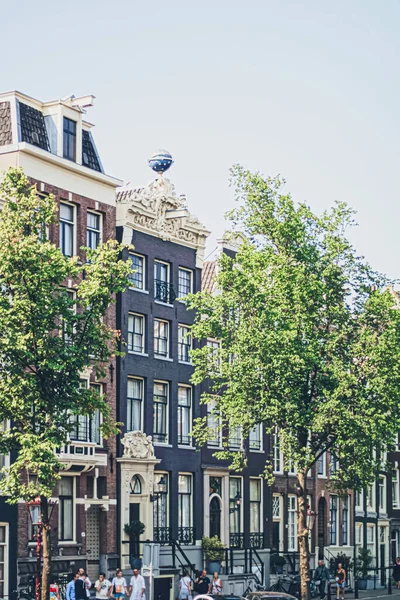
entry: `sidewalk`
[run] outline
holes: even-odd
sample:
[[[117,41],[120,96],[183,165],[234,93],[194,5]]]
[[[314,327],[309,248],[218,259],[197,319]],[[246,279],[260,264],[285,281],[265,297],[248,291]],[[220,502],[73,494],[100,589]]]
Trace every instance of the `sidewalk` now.
[[[396,598],[396,600],[400,600],[400,590],[396,587],[392,588],[392,594],[389,596],[387,588],[380,588],[382,589],[371,590],[359,591],[359,600],[372,600],[377,598],[381,598],[385,600],[389,600],[391,598]],[[354,591],[351,592],[346,590],[345,597],[349,597],[354,598]],[[336,595],[332,593],[331,600],[336,600]]]

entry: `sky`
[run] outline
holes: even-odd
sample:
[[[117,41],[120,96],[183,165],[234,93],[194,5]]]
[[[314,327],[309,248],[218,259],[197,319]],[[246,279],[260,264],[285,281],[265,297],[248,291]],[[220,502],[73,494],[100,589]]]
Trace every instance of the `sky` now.
[[[89,109],[86,118],[97,126],[92,131],[106,172],[136,186],[146,185],[153,177],[146,160],[157,148],[167,148],[176,160],[168,174],[178,194],[186,194],[189,208],[212,232],[207,246],[210,253],[226,227],[223,215],[234,205],[233,192],[229,185],[229,168],[238,162],[248,169],[271,175],[281,174],[287,181],[286,188],[297,201],[306,202],[318,213],[332,205],[337,200],[345,201],[356,209],[359,226],[350,232],[350,239],[373,266],[394,278],[400,277],[398,224],[400,220],[399,179],[400,71],[400,2],[396,0],[206,0],[92,0],[64,2],[20,0],[3,4],[0,73],[1,91],[17,90],[44,101],[72,95],[96,95],[95,107]]]

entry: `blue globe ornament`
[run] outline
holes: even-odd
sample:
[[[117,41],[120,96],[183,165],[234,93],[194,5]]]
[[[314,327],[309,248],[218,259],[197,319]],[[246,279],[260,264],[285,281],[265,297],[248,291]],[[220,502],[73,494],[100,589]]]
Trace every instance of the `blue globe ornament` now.
[[[168,151],[163,149],[159,149],[148,159],[148,163],[151,169],[156,172],[161,174],[168,170],[174,162],[172,156]]]

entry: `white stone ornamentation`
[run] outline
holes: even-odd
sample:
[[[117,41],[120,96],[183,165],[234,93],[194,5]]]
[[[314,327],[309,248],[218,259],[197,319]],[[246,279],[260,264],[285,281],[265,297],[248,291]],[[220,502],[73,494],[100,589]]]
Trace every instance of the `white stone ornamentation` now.
[[[124,447],[124,457],[134,459],[146,460],[155,458],[153,445],[151,436],[147,436],[144,432],[138,431],[132,431],[125,434],[121,441],[121,442]]]

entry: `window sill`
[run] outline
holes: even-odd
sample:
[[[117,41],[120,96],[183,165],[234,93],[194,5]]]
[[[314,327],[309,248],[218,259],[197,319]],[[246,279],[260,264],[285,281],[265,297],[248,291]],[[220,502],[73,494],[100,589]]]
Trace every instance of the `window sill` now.
[[[327,475],[321,475],[319,474],[317,475],[318,479],[326,479],[328,478]]]
[[[147,357],[149,356],[148,353],[132,351],[133,350],[128,350],[128,354],[130,354],[140,356]]]
[[[129,290],[137,292],[144,294],[149,294],[149,291],[147,290],[143,290],[135,287],[129,286]]]
[[[191,366],[193,366],[193,363],[189,361],[178,360],[178,363],[181,364]]]
[[[153,442],[154,447],[155,446],[162,447],[172,448],[173,447],[172,444],[159,442]]]
[[[223,450],[223,447],[221,446],[207,445],[207,449],[214,450],[218,451]]]
[[[67,541],[59,540],[57,545],[59,546],[57,547],[68,546],[77,546],[79,545],[78,542],[74,541]]]
[[[273,471],[273,474],[276,475],[284,475],[283,471]]]
[[[261,454],[263,454],[266,452],[262,449],[258,449],[260,450],[254,449],[249,449],[249,452]]]
[[[173,362],[173,359],[168,357],[163,357],[155,354],[154,357],[155,359],[159,360],[163,360],[169,362]]]
[[[171,308],[173,308],[173,304],[168,303],[157,300],[154,300],[154,303],[159,305],[164,306]]]
[[[197,449],[195,447],[191,445],[178,444],[177,446],[179,449],[192,450],[192,451]]]

